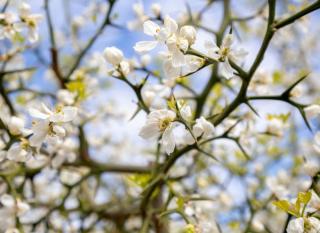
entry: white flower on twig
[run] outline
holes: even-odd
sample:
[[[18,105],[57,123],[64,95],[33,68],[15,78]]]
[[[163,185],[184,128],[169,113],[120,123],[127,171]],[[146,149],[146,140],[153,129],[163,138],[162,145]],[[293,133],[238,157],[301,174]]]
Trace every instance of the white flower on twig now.
[[[51,144],[56,144],[59,140],[61,138],[65,136],[66,132],[61,124],[72,121],[76,117],[77,113],[77,108],[70,106],[59,106],[53,111],[48,108],[45,104],[42,104],[40,109],[31,108],[29,112],[32,117],[39,119],[40,120],[33,121],[32,128],[33,134],[29,140],[31,146],[39,148],[46,139]]]
[[[212,58],[217,60],[221,62],[221,74],[227,79],[233,78],[234,74],[233,69],[230,64],[230,60],[231,60],[237,63],[241,61],[247,54],[246,50],[241,49],[237,49],[232,46],[234,41],[233,35],[232,34],[228,34],[223,40],[221,46],[219,47],[212,41],[206,41],[205,46],[205,47],[208,51],[208,55]]]

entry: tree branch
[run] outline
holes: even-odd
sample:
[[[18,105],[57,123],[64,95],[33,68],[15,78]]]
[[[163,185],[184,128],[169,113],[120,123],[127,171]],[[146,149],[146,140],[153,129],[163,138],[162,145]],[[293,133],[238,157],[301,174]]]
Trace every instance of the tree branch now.
[[[112,10],[116,1],[117,0],[109,0],[109,7],[105,18],[103,22],[91,39],[90,39],[86,45],[78,55],[76,59],[74,64],[69,71],[66,76],[65,79],[69,79],[69,78],[71,75],[77,68],[81,62],[86,53],[87,53],[99,36],[104,30],[107,25],[111,23],[110,17],[111,17]]]
[[[320,0],[318,0],[312,4],[304,9],[291,16],[276,23],[274,26],[275,29],[279,29],[288,25],[289,25],[298,19],[314,11],[319,9],[320,7]]]

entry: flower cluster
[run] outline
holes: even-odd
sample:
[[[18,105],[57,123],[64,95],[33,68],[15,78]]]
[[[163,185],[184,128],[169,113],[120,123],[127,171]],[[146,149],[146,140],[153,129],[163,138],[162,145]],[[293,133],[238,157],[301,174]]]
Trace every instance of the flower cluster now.
[[[32,43],[37,42],[39,38],[38,33],[38,25],[43,16],[39,14],[32,14],[30,5],[22,1],[19,6],[19,10],[18,14],[10,13],[0,13],[0,40],[7,38],[12,41],[19,40],[23,37],[21,34],[24,29],[28,31],[26,39]]]
[[[302,233],[307,232],[312,233],[319,232],[320,230],[320,220],[317,218],[312,216],[312,212],[310,216],[307,212],[310,211],[314,210],[311,206],[311,208],[306,207],[312,198],[313,195],[315,195],[314,198],[318,198],[318,204],[319,202],[319,197],[315,194],[310,191],[309,191],[305,193],[299,193],[294,205],[285,200],[278,201],[274,203],[275,205],[285,211],[294,216],[295,216],[295,219],[290,220],[290,221],[287,228],[287,232],[290,233]],[[303,208],[300,207],[303,206]],[[317,211],[317,206],[316,209]]]
[[[45,104],[41,104],[41,109],[31,108],[30,111],[30,115],[37,119],[32,122],[32,129],[26,129],[23,119],[17,117],[13,117],[8,120],[8,127],[10,134],[15,136],[19,138],[19,140],[11,145],[7,152],[2,151],[2,156],[4,156],[8,159],[18,162],[26,162],[31,158],[33,154],[37,154],[37,150],[39,152],[41,145],[45,142],[53,146],[63,142],[60,140],[66,135],[66,131],[61,124],[72,121],[76,117],[77,113],[77,108],[69,106],[58,106],[55,111],[51,111]]]
[[[174,150],[177,143],[176,137],[174,131],[175,128],[182,124],[184,127],[182,132],[183,144],[186,145],[191,145],[197,142],[200,138],[207,139],[213,135],[214,129],[213,124],[208,121],[203,117],[197,119],[191,130],[190,129],[188,121],[191,119],[192,115],[190,106],[185,105],[178,108],[177,113],[171,110],[163,109],[157,110],[153,110],[148,116],[146,124],[141,129],[139,134],[142,138],[146,139],[155,138],[160,138],[160,142],[167,154],[171,154]]]

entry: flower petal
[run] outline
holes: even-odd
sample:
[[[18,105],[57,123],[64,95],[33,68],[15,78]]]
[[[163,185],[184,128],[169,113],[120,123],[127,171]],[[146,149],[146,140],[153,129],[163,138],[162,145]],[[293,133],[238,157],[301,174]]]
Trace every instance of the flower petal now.
[[[0,201],[2,205],[6,207],[13,208],[15,205],[15,200],[11,195],[5,194],[3,196],[2,194]]]
[[[235,62],[239,62],[245,58],[248,53],[247,51],[241,48],[241,49],[236,50],[232,50],[232,52],[230,54],[230,58]]]
[[[139,41],[141,42],[137,42],[134,47],[133,47],[135,51],[140,53],[147,52],[153,49],[157,46],[158,42],[156,41]]]
[[[152,124],[147,124],[144,126],[142,128],[139,133],[139,136],[145,139],[155,138],[155,137],[159,136],[160,132],[159,133],[158,123],[154,123]]]
[[[186,63],[185,55],[178,49],[176,49],[172,54],[172,63],[173,67],[180,67],[185,65]]]
[[[227,34],[224,38],[222,42],[222,47],[230,48],[233,43],[233,35],[231,34]]]
[[[229,59],[225,59],[227,60],[222,63],[221,64],[221,72],[222,76],[226,78],[227,79],[229,79],[233,77],[234,76],[233,69],[230,64],[228,60]]]
[[[171,18],[171,17],[167,15],[166,17],[165,15],[164,21],[164,25],[166,29],[169,33],[169,34],[173,34],[177,32],[178,28],[178,25],[175,20]]]
[[[64,107],[63,110],[63,122],[67,122],[71,121],[76,117],[78,110],[76,107],[68,106],[66,107]]]
[[[157,24],[150,20],[143,22],[144,33],[150,36],[155,36],[160,31],[160,27]]]
[[[32,117],[42,119],[46,119],[50,116],[48,114],[44,113],[37,109],[33,108],[31,108],[30,110],[29,108],[29,113]]]
[[[298,218],[297,218],[290,221],[287,228],[287,233],[304,233],[304,221],[302,217]]]
[[[168,155],[172,153],[174,151],[175,145],[175,140],[172,129],[173,129],[172,127],[168,127],[164,132],[161,139],[160,143],[162,144],[165,150]]]

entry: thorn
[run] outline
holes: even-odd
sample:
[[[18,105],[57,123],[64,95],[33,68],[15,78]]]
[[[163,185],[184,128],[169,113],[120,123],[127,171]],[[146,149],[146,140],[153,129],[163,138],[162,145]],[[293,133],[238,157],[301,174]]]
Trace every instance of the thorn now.
[[[206,155],[216,161],[219,162],[219,161],[215,156],[210,153],[205,151],[206,150],[203,150],[197,146],[198,151],[204,154],[205,155]]]
[[[298,109],[300,113],[301,114],[304,121],[306,125],[311,132],[313,132],[313,131],[309,123],[305,113],[304,110],[299,107],[298,108]]]
[[[232,24],[231,24],[229,32],[229,34],[232,34],[233,30],[233,28]]]
[[[306,74],[301,77],[295,82],[286,90],[281,94],[282,97],[289,98],[290,96],[291,91],[301,82],[311,73],[308,73]]]
[[[150,77],[150,73],[148,73],[144,79],[142,81],[138,87],[139,90],[141,90],[149,78]]]
[[[236,142],[239,148],[242,152],[247,160],[251,160],[251,158],[248,153],[247,153],[243,147],[240,143],[239,140],[236,140]]]
[[[259,114],[253,107],[249,102],[245,102],[248,107],[260,118],[262,117],[259,115]]]
[[[224,136],[228,136],[228,135],[231,131],[233,129],[243,120],[240,119],[238,120],[230,127],[229,127],[223,135]]]
[[[141,110],[141,108],[142,107],[138,106],[134,113],[132,115],[129,119],[129,121],[132,121]]]

